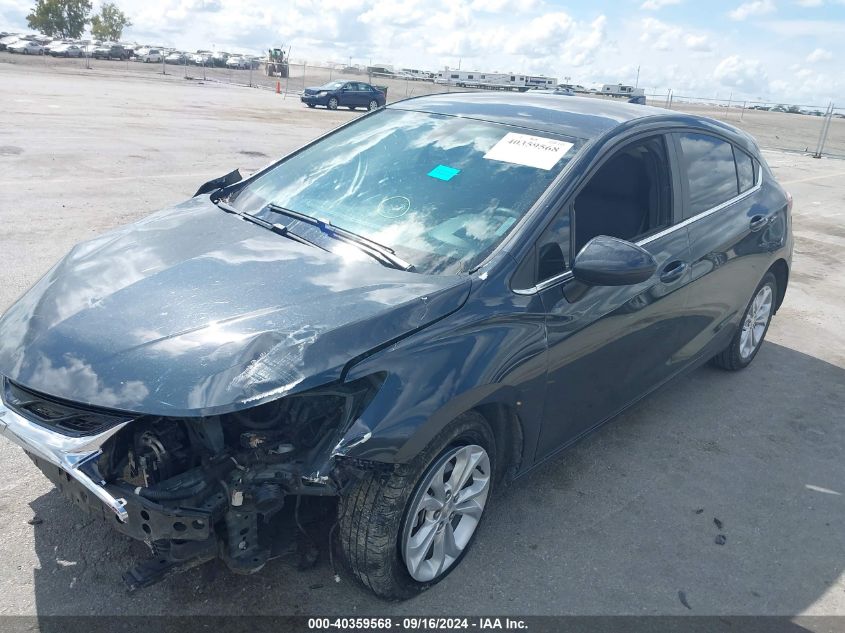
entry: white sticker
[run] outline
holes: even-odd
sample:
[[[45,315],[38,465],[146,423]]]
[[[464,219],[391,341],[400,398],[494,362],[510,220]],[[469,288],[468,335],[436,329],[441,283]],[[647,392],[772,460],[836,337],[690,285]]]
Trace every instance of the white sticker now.
[[[516,133],[508,133],[485,154],[484,158],[537,168],[545,170],[550,170],[566,154],[573,144],[568,142],[542,137]]]

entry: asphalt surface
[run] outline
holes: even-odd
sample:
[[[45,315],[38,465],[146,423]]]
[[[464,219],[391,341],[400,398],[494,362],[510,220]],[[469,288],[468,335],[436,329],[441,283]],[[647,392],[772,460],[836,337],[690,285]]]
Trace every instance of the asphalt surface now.
[[[120,574],[144,553],[144,547],[83,516],[57,493],[17,447],[0,439],[0,614],[489,614],[845,614],[845,459],[845,335],[842,330],[845,307],[845,162],[769,152],[766,156],[795,198],[796,259],[787,297],[752,368],[735,374],[704,367],[675,381],[560,457],[495,494],[472,551],[446,581],[406,603],[384,603],[345,578],[336,584],[325,554],[315,569],[300,573],[289,556],[272,560],[260,574],[241,578],[215,562],[131,595],[124,591]],[[268,92],[192,81],[33,73],[0,63],[0,220],[0,311],[7,307],[75,243],[189,197],[201,182],[239,166],[249,172],[355,114],[312,110]]]

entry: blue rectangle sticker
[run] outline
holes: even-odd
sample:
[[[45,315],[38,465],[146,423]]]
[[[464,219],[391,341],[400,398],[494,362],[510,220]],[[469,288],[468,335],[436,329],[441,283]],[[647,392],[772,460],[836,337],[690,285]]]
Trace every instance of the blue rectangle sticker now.
[[[449,181],[455,176],[460,173],[461,170],[443,165],[438,165],[427,174],[428,176],[445,181]]]

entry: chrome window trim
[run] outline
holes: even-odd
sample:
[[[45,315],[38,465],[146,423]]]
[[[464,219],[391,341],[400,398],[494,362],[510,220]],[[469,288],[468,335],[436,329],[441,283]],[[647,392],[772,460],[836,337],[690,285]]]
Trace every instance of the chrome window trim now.
[[[688,218],[661,231],[635,242],[636,245],[642,247],[652,242],[713,214],[744,199],[762,188],[763,180],[763,171],[760,167],[757,182],[753,187],[722,203]],[[561,282],[566,281],[574,277],[571,269],[545,280],[530,288],[524,289],[512,289],[515,294],[527,296],[535,294]]]

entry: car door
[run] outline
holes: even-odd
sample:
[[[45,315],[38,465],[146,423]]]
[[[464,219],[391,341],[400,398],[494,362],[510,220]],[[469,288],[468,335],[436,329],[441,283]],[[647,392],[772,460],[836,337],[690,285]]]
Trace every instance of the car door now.
[[[681,368],[677,356],[684,324],[685,288],[690,279],[688,234],[684,226],[674,226],[678,221],[679,194],[673,147],[662,134],[634,139],[602,158],[570,201],[564,205],[536,245],[538,289],[545,309],[548,352],[548,376],[543,421],[536,453],[538,460],[589,431],[665,381]],[[608,287],[586,285],[574,279],[570,271],[573,258],[592,237],[605,234],[637,243],[654,256],[658,268],[649,280],[635,285]]]
[[[355,106],[355,86],[354,82],[348,82],[343,85],[340,88],[337,92],[339,106]]]
[[[356,107],[364,107],[368,106],[370,95],[370,88],[368,84],[357,82],[355,85],[355,96],[356,100],[355,103]]]
[[[776,210],[763,206],[754,194],[760,189],[761,169],[755,159],[725,138],[696,131],[674,133],[683,185],[683,215],[689,226],[691,257],[691,277],[689,318],[696,323],[695,334],[686,344],[683,353],[692,359],[713,356],[727,346],[756,287],[768,267],[768,235]]]

